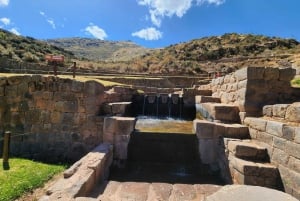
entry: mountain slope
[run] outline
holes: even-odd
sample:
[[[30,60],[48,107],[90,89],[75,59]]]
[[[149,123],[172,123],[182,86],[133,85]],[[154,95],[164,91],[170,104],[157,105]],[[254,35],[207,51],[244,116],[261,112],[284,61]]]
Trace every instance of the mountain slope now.
[[[176,73],[180,72],[185,73],[197,73],[203,71],[215,71],[215,70],[228,72],[229,71],[246,66],[285,66],[300,65],[300,47],[299,42],[293,39],[283,39],[281,38],[247,34],[247,35],[233,33],[220,36],[206,37],[179,44],[169,46],[163,49],[154,51],[150,54],[147,54],[134,61],[136,69],[140,69],[146,71],[161,73]]]
[[[62,38],[60,39],[53,39],[47,40],[48,43],[65,49],[70,51],[74,53],[78,58],[82,58],[95,61],[103,60],[110,61],[126,61],[130,60],[135,57],[142,55],[152,50],[136,45],[132,42],[128,41],[106,41],[98,39],[82,38]]]
[[[29,37],[18,36],[12,33],[2,29],[0,29],[0,56],[9,57],[7,58],[13,59],[17,61],[38,62],[45,62],[45,55],[48,54],[63,55],[68,58],[75,58],[72,52],[63,49],[49,44],[45,42]]]

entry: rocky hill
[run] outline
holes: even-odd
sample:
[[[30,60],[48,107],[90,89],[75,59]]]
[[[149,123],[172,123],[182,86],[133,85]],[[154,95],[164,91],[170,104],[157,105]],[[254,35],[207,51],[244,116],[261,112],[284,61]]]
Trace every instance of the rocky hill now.
[[[134,43],[130,41],[106,41],[98,39],[85,38],[81,38],[75,37],[77,38],[67,38],[55,39],[47,40],[46,42],[55,46],[63,48],[74,53],[76,57],[82,59],[86,59],[94,61],[127,61],[151,51],[152,50],[139,46]]]
[[[0,56],[9,58],[17,61],[34,62],[36,63],[45,61],[45,55],[48,54],[63,55],[68,59],[74,58],[74,54],[71,52],[50,44],[46,43],[43,41],[39,40],[29,37],[18,36],[12,33],[2,29],[0,29]]]
[[[171,45],[167,47],[159,49],[147,49],[137,45],[129,41],[118,42],[84,38],[70,38],[42,41],[29,37],[17,36],[9,32],[0,29],[0,56],[10,58],[18,61],[37,62],[44,62],[44,54],[61,54],[69,58],[78,62],[78,66],[93,72],[98,70],[105,71],[111,71],[125,73],[140,73],[163,74],[173,75],[194,74],[204,73],[214,71],[230,72],[246,66],[292,67],[300,68],[300,45],[298,41],[294,39],[287,39],[248,34],[238,34],[234,33],[202,38],[178,44]]]
[[[275,37],[269,37],[261,35],[241,34],[232,33],[219,36],[207,37],[169,46],[165,48],[158,49],[147,52],[142,55],[126,61],[115,60],[115,61],[82,62],[81,65],[93,69],[107,69],[120,72],[133,72],[176,75],[189,74],[196,74],[213,71],[230,72],[243,67],[247,66],[294,67],[300,67],[300,47],[299,42],[293,39],[286,39]]]
[[[274,37],[268,37],[260,35],[245,35],[232,33],[220,36],[208,37],[197,39],[187,42],[170,46],[163,49],[157,50],[149,54],[144,55],[138,59],[135,59],[134,63],[135,68],[143,71],[169,73],[176,73],[180,72],[185,73],[197,73],[203,71],[215,71],[215,70],[227,72],[246,66],[263,66],[278,67],[300,66],[300,47],[299,42],[293,39],[285,39]]]

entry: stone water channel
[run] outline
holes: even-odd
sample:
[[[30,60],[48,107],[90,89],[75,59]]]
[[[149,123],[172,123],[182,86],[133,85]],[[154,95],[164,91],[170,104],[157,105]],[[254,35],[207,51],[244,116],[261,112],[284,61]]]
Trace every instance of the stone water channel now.
[[[111,166],[109,180],[102,185],[97,187],[89,196],[102,200],[132,200],[137,201],[172,200],[201,200],[206,196],[218,190],[224,183],[219,177],[206,166],[201,163],[199,156],[197,137],[193,132],[193,125],[192,121],[173,119],[167,117],[154,119],[143,116],[137,118],[135,130],[131,136],[128,148],[128,158],[125,164],[121,166]]]

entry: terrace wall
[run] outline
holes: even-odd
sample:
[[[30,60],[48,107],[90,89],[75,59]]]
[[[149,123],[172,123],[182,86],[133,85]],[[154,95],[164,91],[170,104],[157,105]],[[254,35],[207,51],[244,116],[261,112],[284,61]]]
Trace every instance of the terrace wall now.
[[[115,89],[123,93],[118,93],[113,90],[108,91],[103,85],[95,81],[90,81],[82,82],[70,79],[65,79],[51,76],[31,75],[18,76],[0,76],[0,134],[8,130],[12,131],[13,135],[11,142],[11,154],[19,156],[42,160],[59,161],[73,161],[77,160],[96,146],[103,142],[103,127],[104,117],[99,114],[104,103],[122,101],[130,101],[133,91],[125,88],[121,90],[120,87]]]

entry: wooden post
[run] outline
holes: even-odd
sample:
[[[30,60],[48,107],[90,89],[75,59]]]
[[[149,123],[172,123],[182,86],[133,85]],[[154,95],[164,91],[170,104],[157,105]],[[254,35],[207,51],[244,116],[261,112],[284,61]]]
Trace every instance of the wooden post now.
[[[3,150],[3,165],[8,164],[9,158],[9,149],[10,141],[11,133],[10,131],[6,131],[4,135]]]
[[[55,61],[54,64],[53,68],[54,74],[54,76],[57,76],[57,65]]]
[[[73,78],[75,78],[76,74],[76,62],[73,62]]]

